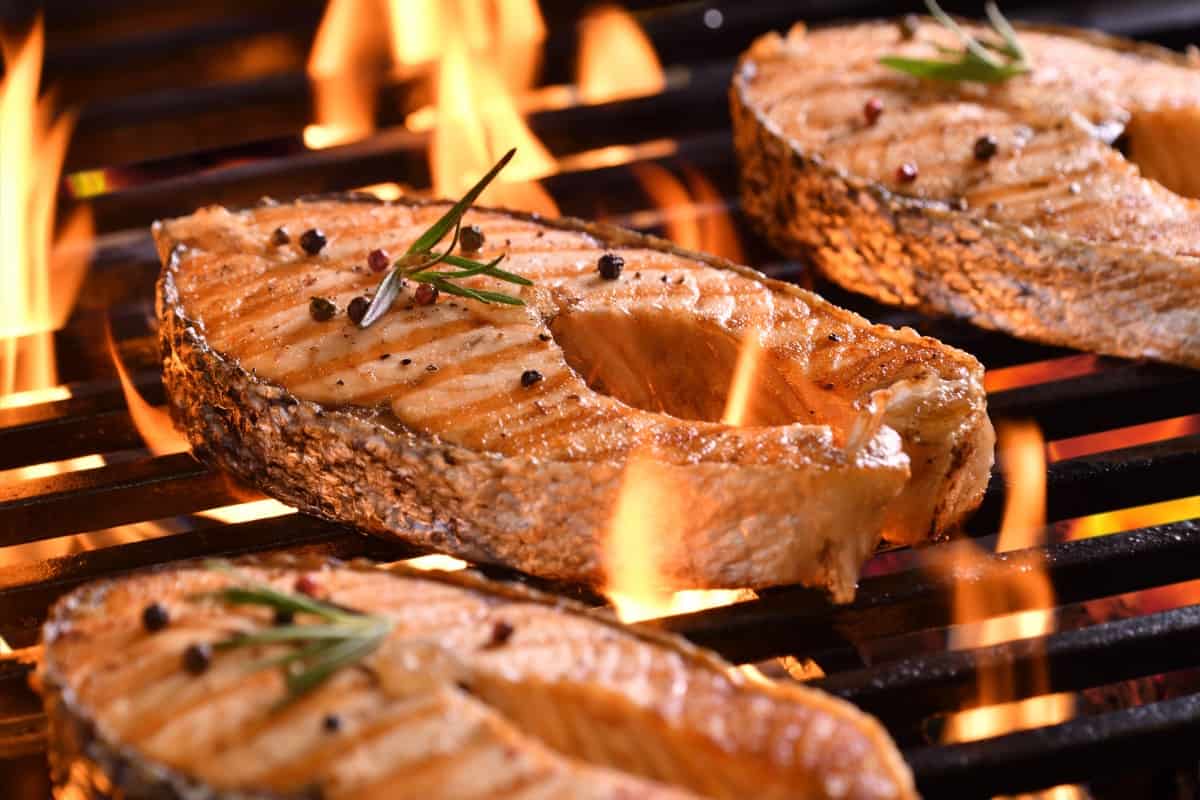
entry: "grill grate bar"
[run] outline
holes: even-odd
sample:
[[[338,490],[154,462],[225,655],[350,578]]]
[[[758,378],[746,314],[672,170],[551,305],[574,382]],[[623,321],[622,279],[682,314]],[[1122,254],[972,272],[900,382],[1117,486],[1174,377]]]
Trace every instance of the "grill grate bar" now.
[[[986,596],[1033,579],[1028,576],[1037,568],[1045,569],[1055,589],[1058,604],[1066,605],[1145,589],[1196,578],[1195,562],[1200,555],[1200,519],[1000,554],[980,555],[967,570],[954,565],[953,543],[928,551],[927,565],[862,580],[854,603],[844,606],[832,606],[823,594],[799,586],[763,591],[758,600],[665,619],[656,624],[739,661],[753,661],[786,654],[830,650],[845,657],[845,648],[872,639],[883,639],[923,629],[943,628],[953,623],[949,602],[954,586],[972,582]],[[983,617],[959,616],[958,623],[980,621]],[[1010,596],[1026,598],[1036,594],[1014,590]],[[1012,611],[1028,610],[1026,604]]]
[[[876,667],[840,673],[810,684],[842,697],[883,718],[889,725],[910,724],[932,713],[975,707],[981,673],[999,673],[1012,681],[1013,699],[1044,692],[1072,691],[1181,669],[1195,664],[1195,643],[1200,637],[1200,606],[1190,606],[1093,625],[1080,629],[981,648],[934,653]],[[1049,686],[1041,683],[1048,676]]]
[[[0,488],[0,546],[29,543],[55,537],[173,516],[256,499],[224,475],[210,470],[186,452],[154,458],[145,458],[19,482]]]
[[[1128,770],[1195,761],[1195,741],[1200,732],[1200,695],[1194,695],[1076,719],[1061,724],[1028,730],[971,743],[924,747],[903,753],[916,777],[919,788],[926,799],[989,797],[1096,778]]]
[[[421,555],[422,551],[400,542],[365,536],[344,526],[304,515],[289,515],[237,524],[215,525],[181,533],[83,552],[31,565],[19,565],[0,568],[0,634],[16,647],[32,644],[49,608],[58,597],[85,582],[101,578],[109,578],[140,568],[194,558],[223,557],[285,548],[290,552],[307,547],[319,547],[322,553],[339,558],[369,557],[375,560],[390,561]]]

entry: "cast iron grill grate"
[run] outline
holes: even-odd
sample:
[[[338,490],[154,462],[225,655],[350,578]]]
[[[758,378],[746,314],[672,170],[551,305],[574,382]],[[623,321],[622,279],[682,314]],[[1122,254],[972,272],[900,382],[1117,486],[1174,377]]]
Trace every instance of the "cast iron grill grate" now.
[[[100,236],[76,311],[56,339],[61,379],[73,388],[70,399],[0,410],[0,471],[94,454],[106,456],[105,466],[0,485],[0,546],[47,541],[104,528],[169,519],[175,533],[33,562],[0,565],[0,632],[18,651],[0,662],[0,779],[36,788],[44,724],[25,682],[37,656],[37,629],[54,599],[83,582],[185,558],[304,548],[336,556],[395,560],[420,554],[400,544],[371,539],[338,525],[298,515],[226,525],[193,514],[246,499],[246,492],[185,454],[156,457],[146,451],[111,365],[109,341],[147,403],[163,404],[153,317],[153,286],[159,267],[147,230],[148,222],[208,203],[247,204],[261,197],[344,190],[385,180],[428,186],[424,137],[396,126],[414,88],[401,81],[381,88],[381,132],[354,145],[309,152],[298,138],[312,103],[301,59],[270,74],[239,74],[217,81],[173,68],[182,47],[190,64],[262,36],[280,37],[305,54],[323,4],[211,0],[169,13],[137,0],[109,0],[106,25],[98,27],[92,4],[47,3],[51,36],[46,78],[85,107],[67,159],[70,170],[118,167],[139,181],[89,200]],[[897,738],[927,796],[988,796],[1089,780],[1100,795],[1133,772],[1156,791],[1195,771],[1194,735],[1200,731],[1200,693],[1142,702],[1127,699],[1064,723],[967,744],[938,745],[932,729],[944,714],[972,706],[980,673],[1010,669],[1016,698],[1034,693],[1039,665],[1046,665],[1050,691],[1079,692],[1200,668],[1200,608],[1185,606],[1102,621],[1085,617],[1088,603],[1200,578],[1200,518],[1073,542],[1062,540],[1062,523],[1074,518],[1200,494],[1200,427],[1187,434],[1055,461],[1048,469],[1047,546],[987,557],[968,572],[951,566],[955,543],[883,554],[871,565],[854,604],[835,608],[816,592],[794,587],[766,591],[755,601],[668,619],[662,624],[741,663],[788,655],[815,659],[827,675],[816,684],[877,714]],[[557,154],[673,138],[674,152],[642,160],[677,171],[685,166],[702,171],[725,197],[752,264],[775,277],[813,283],[805,265],[781,261],[755,238],[738,213],[725,94],[735,55],[753,36],[803,16],[813,19],[914,10],[875,1],[852,4],[635,4],[665,63],[684,67],[661,95],[533,114],[530,125]],[[1053,441],[1200,413],[1200,372],[1101,358],[1089,372],[991,393],[989,403],[994,419],[1033,419]],[[1056,593],[1058,633],[966,651],[946,648],[952,584],[973,581],[984,590],[1021,583],[1034,564],[1048,571]],[[664,212],[652,211],[627,165],[559,173],[543,181],[566,215],[605,217],[657,232]],[[879,307],[816,281],[819,292],[877,321],[913,327],[974,353],[991,369],[1077,360],[1078,356],[950,322]],[[1150,2],[1137,14],[1096,2],[1063,17],[1180,46],[1200,30],[1200,9]],[[548,9],[547,81],[569,80],[573,9]],[[997,475],[967,533],[988,545],[998,528],[1006,487]],[[1042,19],[1052,13],[1011,3],[1012,16]],[[704,11],[722,11],[717,28]],[[499,577],[525,578],[486,566]]]

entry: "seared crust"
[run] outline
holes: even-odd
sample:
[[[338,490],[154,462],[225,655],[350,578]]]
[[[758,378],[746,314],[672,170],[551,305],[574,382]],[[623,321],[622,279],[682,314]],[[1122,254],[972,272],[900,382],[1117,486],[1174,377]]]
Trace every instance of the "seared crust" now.
[[[104,606],[110,591],[124,583],[166,578],[201,565],[184,563],[144,571],[138,576],[95,582],[74,591],[56,601],[43,628],[44,656],[37,676],[48,719],[50,776],[57,787],[69,786],[85,798],[98,800],[118,796],[136,800],[303,800],[320,797],[319,788],[295,794],[219,789],[145,756],[132,747],[105,734],[105,726],[81,700],[57,657],[56,643],[81,634],[73,622],[81,614]],[[677,654],[696,669],[720,673],[736,686],[750,686],[745,676],[713,653],[697,647],[679,637],[649,628],[623,626],[607,610],[590,608],[564,598],[539,592],[523,585],[491,581],[470,570],[450,573],[420,571],[401,565],[385,567],[393,574],[433,581],[490,595],[503,602],[541,604],[564,614],[582,616],[671,653]],[[766,696],[804,704],[816,715],[827,715],[832,725],[849,725],[862,740],[863,770],[872,776],[845,798],[917,798],[911,774],[883,726],[845,701],[797,685],[777,683],[766,685],[755,683],[754,691]],[[304,574],[323,569],[377,572],[381,568],[372,562],[337,563],[310,556],[279,555],[240,559],[238,565]],[[826,777],[845,791],[844,779],[832,774]]]
[[[770,34],[759,39],[741,58],[730,92],[735,142],[742,178],[742,199],[748,215],[776,249],[811,262],[836,283],[885,303],[963,318],[981,326],[1037,341],[1129,358],[1147,358],[1200,368],[1200,258],[1143,247],[1087,240],[1048,225],[1035,228],[956,209],[953,198],[933,199],[906,196],[827,161],[786,134],[770,109],[756,106],[749,97],[758,62],[782,56],[788,38]],[[1050,33],[1192,69],[1196,63],[1168,50],[1097,33],[1053,26],[1021,26],[1021,30]],[[799,25],[788,37],[805,35]]]
[[[157,288],[164,376],[174,423],[187,434],[198,456],[302,510],[475,561],[505,564],[543,577],[597,584],[605,577],[596,532],[605,529],[625,465],[612,462],[562,462],[471,450],[403,426],[387,414],[361,407],[329,407],[295,397],[287,389],[250,373],[207,343],[202,323],[188,317],[174,280],[185,247],[171,238],[168,226],[159,223],[155,233],[165,265]],[[897,387],[883,422],[899,431],[906,444],[926,433],[919,467],[887,512],[891,538],[912,539],[953,527],[979,503],[991,463],[992,431],[983,402],[981,366],[970,356],[905,330],[874,326],[871,334],[919,345],[943,360],[933,366],[923,385],[871,375],[857,377],[869,391],[872,380]],[[674,559],[670,578],[686,586],[739,587],[798,582],[829,587],[837,599],[851,599],[858,567],[877,541],[858,532],[877,528],[887,496],[866,500],[867,483],[860,502],[784,559],[762,549],[745,557],[736,555],[744,543],[686,541],[677,545],[687,555]],[[749,269],[718,258],[681,250],[666,241],[580,220],[549,220],[503,211],[546,227],[585,232],[608,245],[648,248],[679,255],[768,284],[776,292],[801,294],[824,314],[863,329],[866,321],[788,284],[772,281]],[[824,499],[836,487],[853,492],[857,465],[886,457],[874,448],[888,446],[886,434],[819,472],[802,495],[779,499],[796,518],[822,520]],[[677,467],[681,481],[720,497],[722,483],[731,479],[730,464],[704,463]],[[718,508],[698,524],[737,532],[736,509]]]

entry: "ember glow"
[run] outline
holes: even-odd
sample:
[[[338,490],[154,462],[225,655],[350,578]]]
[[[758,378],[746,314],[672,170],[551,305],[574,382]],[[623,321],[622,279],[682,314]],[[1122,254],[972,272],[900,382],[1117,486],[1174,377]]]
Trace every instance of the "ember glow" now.
[[[950,645],[954,648],[975,648],[1053,633],[1054,627],[1053,611],[1055,593],[1044,570],[1036,569],[1031,573],[1022,573],[1000,591],[984,590],[970,580],[957,581],[953,601],[955,619],[969,620],[987,616],[983,623],[963,625],[952,632]],[[1005,510],[997,547],[998,552],[1029,548],[1041,544],[1045,521],[1046,465],[1044,441],[1039,429],[1032,423],[1012,423],[998,426],[998,452],[1007,487]],[[1010,702],[1014,694],[1014,677],[1010,670],[980,672],[976,699],[980,707],[953,714],[947,721],[943,738],[949,742],[973,741],[1017,730],[1063,722],[1073,715],[1073,697],[1065,694],[1044,694],[1017,702]],[[963,544],[955,571],[962,574],[986,556]],[[1049,688],[1044,663],[1040,675],[1035,676],[1035,692]],[[1013,608],[1031,609],[1012,613]]]
[[[405,566],[424,571],[459,571],[468,567],[467,562],[451,556],[440,554],[432,554],[396,562]]]

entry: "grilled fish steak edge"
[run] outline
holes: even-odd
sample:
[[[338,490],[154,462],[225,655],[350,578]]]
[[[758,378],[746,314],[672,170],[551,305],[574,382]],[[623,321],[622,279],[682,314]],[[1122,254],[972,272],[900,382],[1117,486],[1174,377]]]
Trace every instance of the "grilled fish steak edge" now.
[[[984,403],[981,366],[968,355],[908,330],[875,326],[800,289],[715,257],[684,251],[665,241],[579,220],[547,220],[507,211],[473,209],[464,221],[510,243],[509,268],[535,280],[524,309],[446,302],[423,308],[400,301],[384,320],[363,332],[342,316],[325,324],[308,320],[307,302],[313,281],[348,281],[338,304],[374,285],[378,276],[353,272],[371,247],[444,208],[434,202],[318,198],[233,213],[216,207],[154,226],[164,265],[158,289],[164,379],[173,418],[201,458],[301,510],[478,562],[498,563],[549,578],[601,585],[606,577],[602,546],[627,464],[647,451],[670,493],[687,498],[688,511],[655,546],[666,579],[689,587],[753,587],[800,582],[825,587],[839,600],[851,599],[860,565],[884,534],[894,541],[917,541],[953,528],[978,504],[991,466],[993,434]],[[669,383],[691,382],[680,403],[723,391],[728,377],[701,372],[719,344],[731,372],[744,326],[762,321],[764,349],[772,354],[767,423],[732,429],[689,407],[689,420],[630,406],[589,387],[569,361],[582,352],[581,371],[604,361],[610,390],[629,374],[675,365],[671,355],[638,363],[649,346],[687,349]],[[240,309],[269,301],[311,348],[341,347],[322,364],[353,362],[353,372],[330,373],[289,361],[293,378],[278,383],[268,373],[285,371],[260,317],[239,318]],[[330,240],[321,256],[281,255],[266,240],[281,221],[294,230],[321,226]],[[628,274],[617,282],[595,278],[595,257],[608,250],[625,254]],[[437,366],[400,359],[415,339],[442,350]],[[507,361],[478,343],[492,334],[520,356]],[[517,378],[533,362],[546,379],[526,388]],[[582,253],[558,274],[550,275],[556,252]],[[630,345],[614,360],[597,347],[618,339]],[[369,389],[385,402],[357,402],[345,392]],[[550,422],[568,432],[552,442],[538,433]],[[458,326],[459,338],[428,332],[439,325]],[[479,382],[503,390],[479,400]],[[359,229],[369,223],[383,230],[372,238]],[[607,456],[590,458],[587,447],[610,450]]]
[[[621,626],[609,615],[519,586],[488,581],[472,573],[427,573],[400,566],[380,569],[368,563],[331,564],[314,557],[279,556],[234,562],[240,579],[187,564],[85,586],[57,602],[44,628],[45,653],[38,677],[48,713],[51,778],[91,799],[119,794],[132,800],[280,800],[284,798],[604,798],[797,797],[894,800],[916,797],[910,773],[881,725],[846,702],[797,685],[763,685],[677,637]],[[290,592],[301,578],[325,600],[394,620],[388,639],[362,662],[344,667],[310,693],[280,708],[285,683],[278,668],[253,668],[262,659],[288,651],[285,644],[215,651],[203,670],[184,669],[187,648],[273,625],[267,610],[196,598],[244,579]],[[142,611],[152,602],[167,610],[162,629],[147,632]]]
[[[999,85],[922,81],[875,63],[880,56],[937,57],[928,44],[962,47],[950,33],[926,18],[913,38],[892,22],[876,22],[769,34],[757,40],[739,61],[729,93],[745,210],[759,228],[781,252],[813,262],[831,281],[880,301],[966,319],[982,327],[1049,344],[1200,368],[1200,202],[1200,166],[1190,145],[1200,133],[1200,71],[1195,58],[1101,34],[1055,27],[1017,26],[1034,71]],[[1108,144],[1122,132],[1141,171]],[[1146,174],[1186,193],[1178,195]]]

